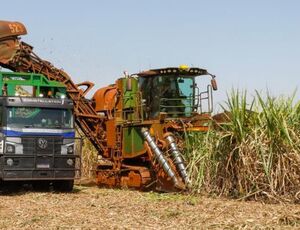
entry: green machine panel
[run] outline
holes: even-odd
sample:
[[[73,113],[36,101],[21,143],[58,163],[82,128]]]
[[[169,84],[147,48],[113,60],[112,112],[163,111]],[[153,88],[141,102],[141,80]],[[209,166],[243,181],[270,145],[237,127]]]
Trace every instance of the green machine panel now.
[[[144,146],[144,140],[140,131],[140,128],[138,127],[126,127],[128,128],[123,128],[123,156],[126,158],[132,158],[140,155],[145,153],[147,151],[146,150]]]
[[[56,97],[58,98],[66,94],[66,89],[63,83],[48,80],[44,75],[32,73],[7,72],[0,72],[0,95],[5,96],[10,96],[45,97]]]
[[[124,78],[122,79],[123,91],[123,109],[133,108],[137,106],[137,102],[138,84],[138,80],[134,78],[130,77],[132,78]]]

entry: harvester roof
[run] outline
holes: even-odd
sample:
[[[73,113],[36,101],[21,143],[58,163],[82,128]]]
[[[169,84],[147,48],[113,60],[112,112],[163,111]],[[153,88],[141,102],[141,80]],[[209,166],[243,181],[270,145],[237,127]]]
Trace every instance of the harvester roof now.
[[[190,68],[186,66],[181,66],[179,67],[170,67],[158,69],[152,69],[135,74],[136,75],[140,77],[148,77],[168,75],[180,75],[192,77],[194,76],[194,77],[202,75],[205,75],[210,74],[204,69],[196,68],[194,67]]]

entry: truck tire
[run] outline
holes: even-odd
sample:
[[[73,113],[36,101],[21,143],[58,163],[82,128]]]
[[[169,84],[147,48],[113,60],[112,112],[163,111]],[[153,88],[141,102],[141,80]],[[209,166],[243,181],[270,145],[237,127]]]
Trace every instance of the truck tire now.
[[[71,192],[73,189],[74,184],[74,180],[61,180],[57,181],[54,181],[53,183],[53,187],[55,191],[62,192]]]
[[[18,181],[4,181],[6,182],[1,181],[1,191],[6,192],[4,193],[16,192],[20,191],[23,185],[22,182]]]

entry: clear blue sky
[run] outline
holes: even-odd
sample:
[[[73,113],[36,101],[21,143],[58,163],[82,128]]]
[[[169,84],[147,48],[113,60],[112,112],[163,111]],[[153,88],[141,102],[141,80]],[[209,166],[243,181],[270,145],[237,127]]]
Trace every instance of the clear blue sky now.
[[[147,69],[185,64],[205,68],[218,77],[219,89],[215,96],[217,102],[223,101],[227,91],[233,88],[247,89],[249,93],[253,95],[255,89],[260,90],[269,89],[273,95],[289,94],[300,85],[300,1],[259,0],[244,1],[232,0],[186,1],[166,0],[133,0],[105,1],[99,0],[71,1],[53,0],[49,1],[19,0],[1,2],[1,20],[23,21],[28,30],[28,35],[22,39],[34,46],[36,51],[42,58],[47,59],[70,74],[77,83],[87,80],[95,82],[98,88],[114,82],[126,69],[130,74]]]

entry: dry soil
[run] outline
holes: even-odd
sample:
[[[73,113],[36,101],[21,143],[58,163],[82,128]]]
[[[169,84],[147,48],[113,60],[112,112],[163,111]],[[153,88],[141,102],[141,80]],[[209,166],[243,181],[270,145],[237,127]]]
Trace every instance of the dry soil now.
[[[0,228],[3,229],[300,229],[300,205],[286,204],[265,204],[258,202],[247,202],[198,196],[171,194],[162,194],[150,192],[146,193],[135,191],[106,189],[94,187],[76,186],[73,193],[36,192],[31,189],[22,189],[16,192],[0,193]]]

